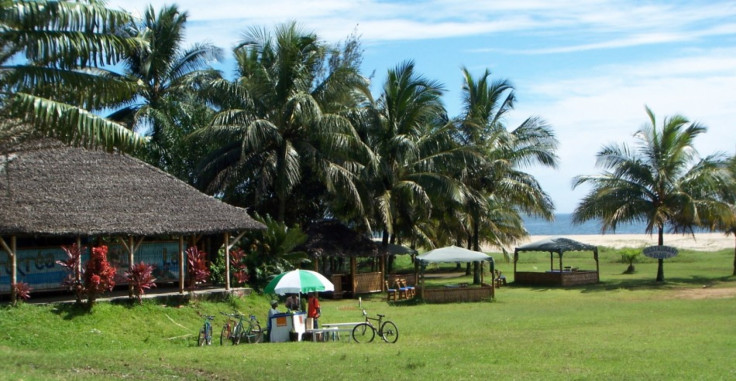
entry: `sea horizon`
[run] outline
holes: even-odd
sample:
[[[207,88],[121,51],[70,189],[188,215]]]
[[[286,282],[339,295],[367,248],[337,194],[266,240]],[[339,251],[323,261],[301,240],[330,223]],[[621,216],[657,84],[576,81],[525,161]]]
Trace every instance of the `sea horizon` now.
[[[548,236],[565,235],[601,235],[601,222],[598,220],[590,220],[580,224],[572,224],[572,213],[556,213],[554,221],[548,221],[541,218],[529,216],[523,217],[525,227],[529,234],[533,236],[540,235]],[[618,225],[615,231],[607,230],[604,234],[646,234],[646,223],[636,223],[622,224]]]

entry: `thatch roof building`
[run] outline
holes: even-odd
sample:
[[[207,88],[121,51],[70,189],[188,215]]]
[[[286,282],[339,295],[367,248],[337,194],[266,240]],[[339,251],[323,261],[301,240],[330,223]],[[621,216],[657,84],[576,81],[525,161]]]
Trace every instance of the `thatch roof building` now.
[[[308,226],[305,232],[308,237],[307,241],[302,245],[304,250],[313,257],[318,258],[325,256],[348,257],[376,257],[381,254],[380,245],[366,236],[351,229],[338,221],[332,220],[327,220],[314,223]]]
[[[110,236],[119,238],[130,251],[130,264],[138,244],[145,237],[168,235],[179,236],[181,249],[184,236],[225,233],[225,246],[230,247],[229,234],[266,227],[251,218],[244,209],[227,204],[203,193],[159,169],[127,155],[67,146],[52,140],[38,140],[11,147],[3,147],[0,164],[0,245],[11,257],[13,276],[10,284],[15,284],[16,237],[54,236],[60,237]],[[180,249],[180,286],[183,291],[183,250]],[[226,288],[229,288],[229,276],[226,276]]]
[[[328,257],[339,258],[349,258],[350,262],[349,274],[333,274],[331,279],[335,286],[335,295],[340,294],[344,291],[353,293],[372,292],[378,292],[383,291],[385,267],[385,256],[387,251],[378,243],[335,220],[328,220],[314,223],[307,227],[305,232],[309,237],[301,248],[309,254],[315,261],[315,270],[319,270],[319,260],[323,260]],[[371,257],[380,259],[379,271],[358,274],[357,257]],[[341,288],[344,282],[347,289]]]
[[[75,236],[113,235],[138,236],[207,234],[265,228],[262,224],[252,219],[244,209],[229,205],[203,193],[161,170],[130,156],[65,146],[54,142],[38,141],[7,152],[0,160],[0,235],[30,235]]]

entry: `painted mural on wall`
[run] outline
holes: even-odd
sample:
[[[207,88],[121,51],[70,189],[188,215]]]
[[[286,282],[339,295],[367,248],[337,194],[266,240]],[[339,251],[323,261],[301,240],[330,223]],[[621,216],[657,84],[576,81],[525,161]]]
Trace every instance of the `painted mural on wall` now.
[[[59,246],[18,250],[17,267],[17,282],[27,282],[35,291],[44,290],[62,289],[61,283],[68,273],[55,261],[67,259],[66,254]],[[154,275],[158,284],[179,281],[179,249],[178,242],[173,242],[144,242],[133,257],[136,263],[144,262],[154,266]],[[127,249],[118,244],[109,245],[108,260],[117,270],[116,284],[128,284],[123,274],[130,267]],[[8,293],[10,289],[10,259],[6,251],[0,250],[0,292]],[[85,252],[82,256],[82,263],[86,263],[89,258],[89,248],[85,246]]]

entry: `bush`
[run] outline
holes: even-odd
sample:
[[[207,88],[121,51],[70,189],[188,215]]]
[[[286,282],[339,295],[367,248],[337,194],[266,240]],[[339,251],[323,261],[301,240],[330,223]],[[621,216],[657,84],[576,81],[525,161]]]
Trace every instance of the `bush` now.
[[[115,279],[116,269],[109,264],[107,257],[108,247],[104,244],[103,246],[93,247],[90,259],[86,264],[84,274],[84,285],[87,295],[87,301],[90,306],[94,303],[98,296],[107,291],[111,291],[115,285]]]
[[[246,255],[245,251],[241,248],[239,248],[230,251],[231,270],[231,274],[232,274],[236,284],[242,285],[248,282],[249,278],[248,269],[245,263]]]
[[[81,260],[81,255],[83,248],[81,248],[75,243],[69,246],[61,246],[67,255],[67,259],[63,261],[59,259],[55,262],[67,270],[67,277],[62,281],[62,285],[66,287],[75,294],[78,303],[80,303],[85,291],[84,286],[81,281],[83,272],[82,268],[80,264]]]
[[[18,299],[27,300],[30,298],[30,291],[33,289],[27,283],[23,282],[19,282],[13,285],[13,293],[15,294],[16,298],[16,303]]]
[[[133,292],[140,305],[142,302],[142,296],[146,290],[156,286],[155,281],[156,280],[153,276],[153,266],[142,262],[132,266],[129,271],[125,273],[126,278],[133,288]]]
[[[206,252],[199,250],[195,245],[186,250],[188,267],[187,266],[187,271],[189,282],[189,288],[192,289],[196,288],[198,284],[206,282],[210,274],[207,264],[206,257],[207,256]]]

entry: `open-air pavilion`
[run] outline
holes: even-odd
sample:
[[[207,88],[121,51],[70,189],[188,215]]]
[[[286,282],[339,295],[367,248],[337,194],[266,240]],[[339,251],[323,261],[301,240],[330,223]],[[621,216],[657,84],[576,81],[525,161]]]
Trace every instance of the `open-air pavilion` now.
[[[125,268],[136,262],[139,251],[145,239],[160,238],[179,243],[175,253],[168,253],[170,262],[175,264],[181,293],[184,289],[185,265],[185,239],[191,246],[203,237],[222,234],[227,257],[231,248],[247,230],[264,229],[264,225],[251,218],[244,209],[227,204],[200,192],[182,181],[148,164],[127,155],[67,146],[57,141],[45,139],[32,141],[11,147],[3,147],[0,159],[0,247],[4,252],[0,259],[8,258],[4,266],[10,274],[1,276],[0,289],[5,293],[18,281],[29,281],[33,287],[33,274],[28,274],[25,270],[62,272],[55,263],[56,258],[43,256],[40,250],[24,250],[18,247],[18,242],[33,247],[35,240],[44,238],[67,239],[69,244],[93,237],[114,237],[126,251],[118,263]],[[229,259],[226,259],[226,289],[230,290]],[[24,265],[20,280],[18,276],[20,264]]]
[[[359,233],[336,220],[327,220],[314,223],[307,227],[305,232],[308,236],[308,240],[302,245],[302,249],[306,251],[314,262],[314,270],[318,271],[327,276],[335,286],[334,297],[341,297],[343,293],[355,294],[377,292],[382,292],[385,269],[385,250],[382,250],[380,244],[370,239],[367,234]],[[358,263],[358,258],[367,258],[371,260],[371,271],[359,272]],[[349,267],[344,262],[349,259]]]
[[[493,258],[484,253],[466,249],[455,246],[450,246],[432,250],[422,255],[416,256],[422,269],[419,294],[424,301],[431,302],[475,302],[493,298],[495,295],[494,281],[487,284],[483,282],[483,269],[482,264],[489,261],[490,273],[494,274],[495,266]],[[467,263],[470,262],[481,262],[481,287],[465,286],[434,288],[426,288],[424,282],[423,270],[429,263]]]
[[[552,286],[568,286],[599,283],[599,269],[598,250],[596,246],[583,243],[566,238],[558,237],[554,237],[527,244],[516,248],[514,252],[514,283],[518,284]],[[550,256],[550,270],[542,272],[527,272],[517,271],[517,264],[520,252],[548,252]],[[563,254],[572,251],[592,251],[595,264],[595,270],[583,270],[568,266],[563,268]],[[557,269],[555,269],[554,253],[558,255],[559,264]]]

